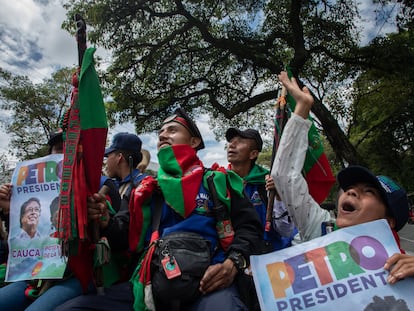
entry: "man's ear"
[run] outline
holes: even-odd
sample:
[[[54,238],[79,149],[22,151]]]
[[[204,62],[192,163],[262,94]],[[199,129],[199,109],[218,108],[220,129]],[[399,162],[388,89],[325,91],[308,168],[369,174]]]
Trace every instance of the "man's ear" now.
[[[254,150],[250,151],[250,160],[256,159],[258,157],[259,153],[259,151],[257,150]]]
[[[201,143],[201,139],[198,137],[191,137],[190,146],[194,149],[196,149],[200,144]]]
[[[117,156],[117,164],[119,165],[122,161],[124,158],[124,157],[122,153],[119,153],[115,156]],[[125,161],[127,161],[126,158]]]

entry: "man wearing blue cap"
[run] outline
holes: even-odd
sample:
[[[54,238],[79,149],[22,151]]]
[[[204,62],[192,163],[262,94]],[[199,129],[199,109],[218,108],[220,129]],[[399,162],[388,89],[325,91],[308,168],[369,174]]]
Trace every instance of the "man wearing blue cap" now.
[[[102,200],[101,196],[95,195],[95,200],[91,199],[88,205],[88,212],[89,220],[99,220],[102,235],[107,237],[112,249],[115,250],[124,250],[128,248],[128,240],[121,237],[128,235],[128,227],[124,228],[123,236],[117,230],[125,219],[129,219],[129,211],[128,207],[130,196],[132,191],[141,181],[147,175],[142,173],[136,168],[142,159],[141,149],[142,143],[140,139],[137,135],[123,132],[114,135],[111,145],[105,150],[106,166],[106,175],[115,181],[119,189],[119,193],[121,197],[121,205],[119,210],[114,217],[109,217],[111,211],[109,206],[100,204]]]
[[[307,120],[314,100],[307,87],[300,89],[294,78],[290,80],[286,72],[279,73],[279,79],[296,101],[295,110],[285,127],[278,151],[275,157],[274,165],[271,174],[281,197],[288,207],[289,212],[292,216],[299,230],[302,240],[306,241],[322,235],[321,227],[322,223],[330,220],[329,212],[321,208],[310,195],[306,182],[301,172],[308,146],[308,132],[311,122]],[[341,189],[337,201],[338,214],[336,220],[336,226],[342,228],[381,219],[387,220],[399,245],[399,240],[397,232],[406,224],[408,219],[409,203],[405,190],[391,179],[385,176],[376,176],[367,168],[360,166],[349,166],[338,173],[337,180]],[[414,257],[403,254],[395,254],[387,262],[385,267],[390,273],[387,280],[391,284],[407,276],[414,276]]]

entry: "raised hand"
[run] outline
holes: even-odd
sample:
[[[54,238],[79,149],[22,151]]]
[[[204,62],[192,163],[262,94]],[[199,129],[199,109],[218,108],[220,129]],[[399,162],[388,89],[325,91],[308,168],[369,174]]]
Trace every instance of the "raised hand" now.
[[[304,86],[301,90],[297,83],[295,78],[289,79],[288,75],[286,71],[282,71],[278,76],[279,80],[286,88],[290,95],[295,99],[296,103],[295,109],[294,113],[306,119],[307,119],[312,106],[314,102],[314,100],[308,88]]]

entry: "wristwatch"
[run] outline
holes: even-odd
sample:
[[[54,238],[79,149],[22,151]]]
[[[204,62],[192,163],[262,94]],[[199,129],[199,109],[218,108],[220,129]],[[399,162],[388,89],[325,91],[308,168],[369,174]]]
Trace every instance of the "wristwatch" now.
[[[242,254],[238,252],[232,251],[228,256],[227,258],[233,261],[234,264],[239,273],[242,273],[247,267],[247,262],[246,260]]]

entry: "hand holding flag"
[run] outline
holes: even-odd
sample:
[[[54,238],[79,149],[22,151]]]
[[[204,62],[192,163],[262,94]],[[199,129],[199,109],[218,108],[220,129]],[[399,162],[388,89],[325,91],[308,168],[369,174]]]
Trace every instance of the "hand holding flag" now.
[[[312,121],[312,125],[309,131],[308,136],[309,146],[306,155],[303,172],[309,188],[310,193],[317,203],[321,203],[326,199],[329,194],[331,187],[335,183],[335,179],[332,173],[329,162],[325,154],[321,138],[312,118],[309,114],[311,106],[303,108],[303,111],[303,117]],[[281,74],[285,79],[289,79],[291,87],[288,87],[288,93],[286,96],[286,106],[289,111],[294,111],[298,114],[302,113],[301,111],[295,111],[296,102],[289,92],[293,92],[297,89],[300,90],[300,89],[290,71]],[[284,122],[281,127],[276,114],[276,123],[280,126],[276,126],[275,136],[275,140],[280,141],[280,138],[283,132]],[[286,122],[289,117],[289,112],[285,112],[287,115]],[[312,96],[309,92],[308,96]]]

